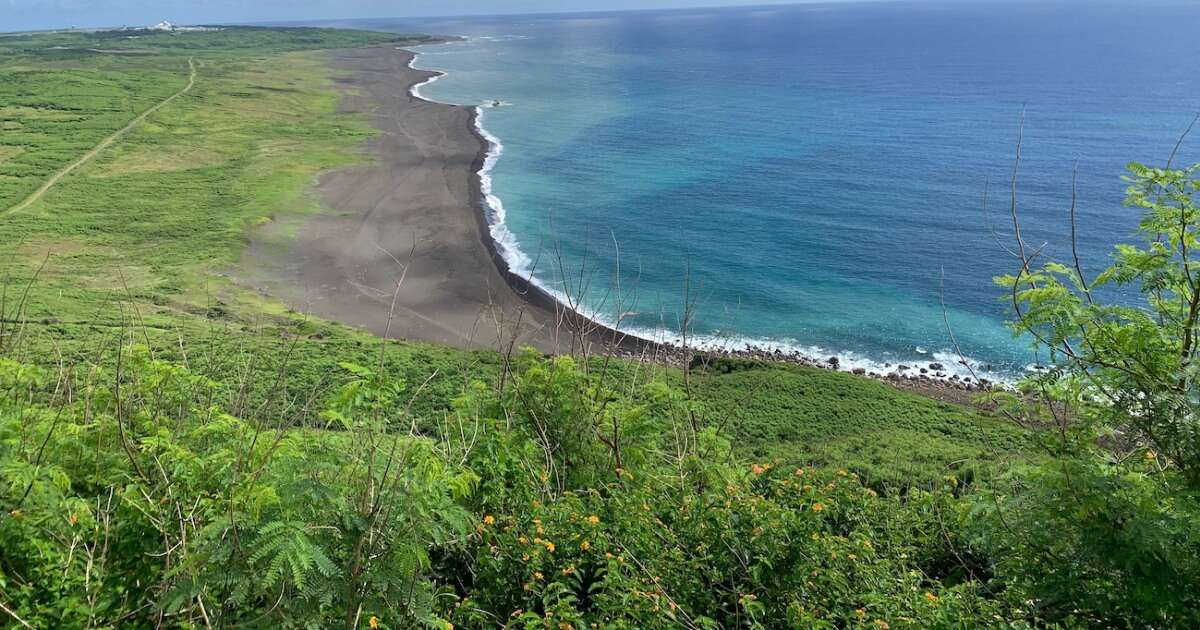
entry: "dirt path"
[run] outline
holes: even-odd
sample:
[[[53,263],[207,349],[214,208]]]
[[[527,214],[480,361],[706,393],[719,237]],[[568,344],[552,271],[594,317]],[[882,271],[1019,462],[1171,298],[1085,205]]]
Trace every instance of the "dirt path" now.
[[[193,58],[188,58],[189,78],[185,87],[137,116],[124,127],[104,139],[77,160],[53,175],[46,182],[23,201],[10,208],[9,212],[20,212],[38,201],[54,186],[65,177],[94,158],[102,151],[108,147],[147,118],[174,100],[191,90],[195,84],[196,74],[196,67]]]

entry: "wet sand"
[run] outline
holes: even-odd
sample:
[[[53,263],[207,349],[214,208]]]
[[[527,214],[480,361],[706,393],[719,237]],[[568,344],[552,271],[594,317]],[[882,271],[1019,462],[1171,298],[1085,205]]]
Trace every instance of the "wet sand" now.
[[[254,237],[242,265],[249,282],[301,312],[359,327],[393,338],[426,341],[462,348],[493,348],[530,345],[549,353],[567,348],[554,304],[519,295],[495,255],[480,204],[478,174],[488,147],[474,130],[474,108],[433,103],[410,96],[409,89],[435,74],[408,67],[413,53],[391,47],[332,51],[330,61],[344,95],[340,111],[366,114],[380,133],[362,147],[367,157],[362,164],[322,174],[315,188],[324,209],[319,215],[270,224]]]

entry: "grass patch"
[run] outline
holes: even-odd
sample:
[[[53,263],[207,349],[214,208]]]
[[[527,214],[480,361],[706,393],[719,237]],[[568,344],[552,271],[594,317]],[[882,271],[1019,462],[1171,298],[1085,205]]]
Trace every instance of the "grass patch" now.
[[[696,394],[716,423],[725,423],[746,457],[853,469],[870,483],[899,484],[912,480],[934,480],[949,474],[971,477],[978,473],[977,463],[998,460],[1019,452],[1024,444],[1024,434],[1007,422],[971,409],[897,390],[889,385],[839,372],[792,365],[752,364],[745,369],[715,374],[700,374],[695,380]]]
[[[16,157],[25,151],[24,147],[14,146],[0,146],[0,165],[11,159]]]

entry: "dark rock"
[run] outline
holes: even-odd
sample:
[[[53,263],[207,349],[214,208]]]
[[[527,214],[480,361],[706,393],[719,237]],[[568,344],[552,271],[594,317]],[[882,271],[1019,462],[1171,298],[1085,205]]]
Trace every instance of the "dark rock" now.
[[[930,363],[928,367],[933,371],[939,371],[944,369],[943,364],[939,363]]]
[[[836,356],[831,356],[827,361],[828,364],[836,368],[840,366],[840,359]]]
[[[866,374],[866,370],[860,367],[853,370],[853,374],[858,375],[864,375]]]

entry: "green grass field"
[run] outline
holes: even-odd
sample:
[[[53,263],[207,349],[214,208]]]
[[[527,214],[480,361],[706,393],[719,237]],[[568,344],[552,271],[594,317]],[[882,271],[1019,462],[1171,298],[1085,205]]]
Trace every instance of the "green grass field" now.
[[[395,41],[392,35],[312,29],[288,30],[236,28],[217,32],[137,36],[106,33],[40,34],[0,38],[0,259],[5,277],[4,334],[21,359],[42,363],[93,358],[114,352],[119,340],[135,335],[163,358],[181,362],[218,379],[244,405],[267,401],[282,413],[307,414],[335,383],[338,362],[371,363],[379,351],[378,339],[337,324],[307,319],[227,278],[247,241],[247,229],[275,217],[317,210],[308,188],[316,173],[362,158],[354,150],[373,132],[363,119],[335,112],[339,97],[321,49]],[[940,403],[853,376],[791,366],[758,366],[725,373],[695,374],[695,395],[704,423],[724,428],[746,457],[849,468],[880,484],[920,483],[1006,457],[1020,449],[1020,433],[1000,421],[965,408]],[[495,382],[501,370],[498,354],[392,342],[384,360],[410,383],[428,382],[413,410],[432,427],[470,381]],[[189,59],[196,65],[196,85],[65,177],[27,208],[12,210],[51,177],[140,114],[187,85]],[[654,367],[656,377],[682,390],[680,372]],[[287,395],[272,396],[277,384]],[[36,274],[27,298],[21,295]]]

